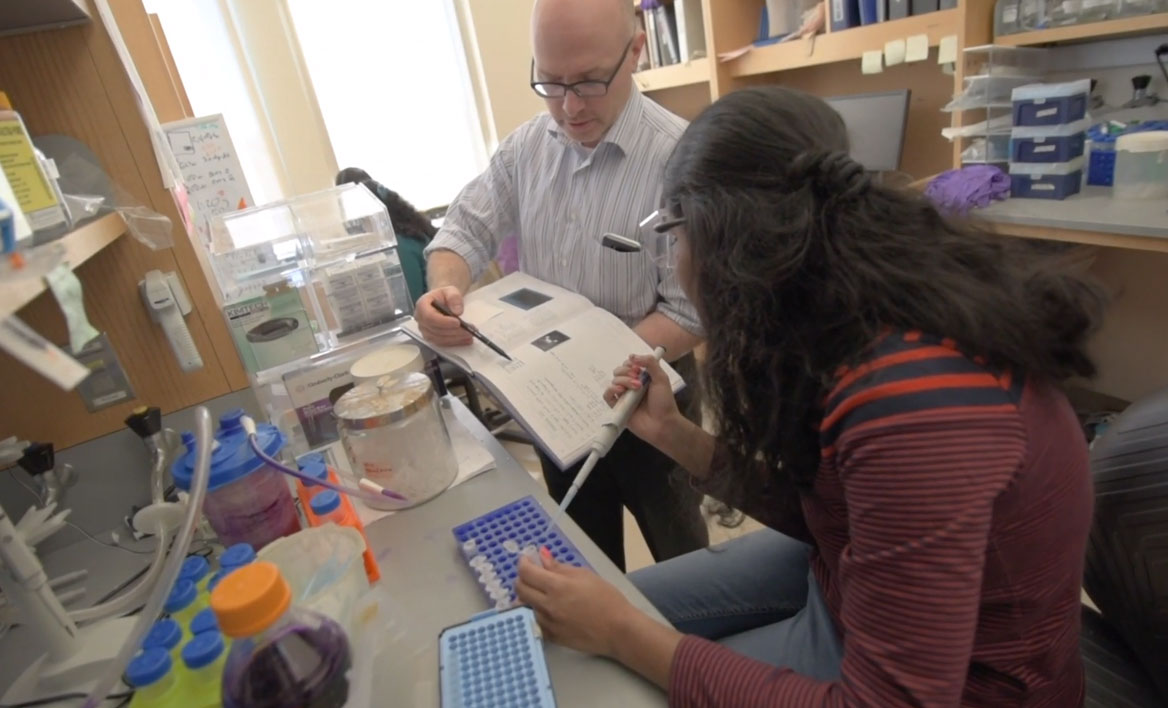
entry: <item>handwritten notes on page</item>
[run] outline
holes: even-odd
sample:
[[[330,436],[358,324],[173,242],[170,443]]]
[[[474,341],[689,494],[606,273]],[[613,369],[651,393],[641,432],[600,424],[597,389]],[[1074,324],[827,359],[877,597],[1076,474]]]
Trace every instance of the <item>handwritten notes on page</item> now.
[[[223,116],[219,114],[164,124],[163,128],[185,183],[195,231],[200,243],[210,244],[210,221],[215,216],[255,205]]]

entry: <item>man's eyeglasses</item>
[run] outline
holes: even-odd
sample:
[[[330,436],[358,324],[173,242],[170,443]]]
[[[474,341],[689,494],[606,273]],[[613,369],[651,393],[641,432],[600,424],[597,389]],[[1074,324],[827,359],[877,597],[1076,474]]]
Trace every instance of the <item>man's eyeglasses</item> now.
[[[624,63],[631,46],[633,40],[631,37],[621,53],[621,57],[616,66],[606,80],[590,80],[580,81],[568,84],[559,82],[536,81],[534,71],[534,58],[531,63],[531,80],[530,85],[537,95],[546,98],[563,98],[569,90],[582,98],[600,97],[606,95],[611,84],[615,79]]]

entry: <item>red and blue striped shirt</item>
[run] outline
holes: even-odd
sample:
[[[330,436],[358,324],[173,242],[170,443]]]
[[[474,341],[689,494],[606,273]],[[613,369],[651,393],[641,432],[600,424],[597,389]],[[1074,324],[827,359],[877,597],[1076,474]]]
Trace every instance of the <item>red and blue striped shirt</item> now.
[[[727,500],[771,527],[813,543],[812,567],[844,643],[840,679],[820,681],[739,655],[720,645],[692,636],[683,639],[673,659],[669,690],[670,704],[680,706],[1079,706],[1084,700],[1083,670],[1079,654],[1080,588],[1093,499],[1085,441],[1069,403],[1054,387],[991,370],[979,359],[962,354],[951,342],[910,333],[885,336],[862,364],[840,373],[825,403],[820,432],[822,459],[810,494],[770,490]],[[728,458],[720,450],[714,465]]]

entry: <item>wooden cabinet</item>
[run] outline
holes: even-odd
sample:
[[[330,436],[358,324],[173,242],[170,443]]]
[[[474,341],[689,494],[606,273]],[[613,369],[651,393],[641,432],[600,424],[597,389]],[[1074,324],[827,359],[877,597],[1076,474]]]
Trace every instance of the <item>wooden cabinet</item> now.
[[[5,91],[32,135],[61,134],[80,140],[94,152],[110,179],[134,201],[171,219],[174,247],[155,251],[122,232],[119,216],[109,216],[85,226],[74,236],[76,271],[84,287],[84,303],[92,324],[107,334],[127,371],[137,399],[90,415],[77,394],[64,392],[5,354],[0,354],[0,389],[4,406],[0,412],[0,435],[50,441],[61,449],[117,430],[134,406],[155,404],[168,413],[247,386],[247,381],[190,240],[184,232],[171,193],[164,188],[146,125],[138,109],[128,76],[102,23],[95,19],[77,26],[0,37],[0,90]],[[195,307],[185,320],[206,365],[196,372],[182,373],[160,327],[152,323],[140,299],[137,284],[150,269],[179,273]],[[5,285],[1,291],[24,299],[10,300],[19,317],[47,338],[60,344],[66,343],[65,321],[52,295],[32,289],[17,293]],[[133,34],[123,26],[128,42],[148,43],[155,49],[153,62],[142,52],[134,58],[145,81],[170,76],[140,0],[118,0],[112,3],[120,21],[134,25]],[[91,1],[81,2],[91,17],[98,18]],[[160,115],[162,121],[180,118],[181,114]],[[32,4],[40,0],[13,0]]]

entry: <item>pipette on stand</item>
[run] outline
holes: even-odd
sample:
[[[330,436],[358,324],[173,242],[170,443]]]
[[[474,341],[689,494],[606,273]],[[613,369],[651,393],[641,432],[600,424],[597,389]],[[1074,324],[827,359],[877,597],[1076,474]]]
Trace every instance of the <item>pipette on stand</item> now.
[[[649,381],[648,371],[642,371],[640,376],[641,388],[629,389],[624,392],[613,408],[611,420],[605,423],[592,442],[591,451],[585,463],[571,484],[550,524],[557,525],[567,508],[597,464],[610,450],[625,428],[629,419],[645,395]],[[654,350],[654,356],[659,362],[666,352],[662,346]]]

